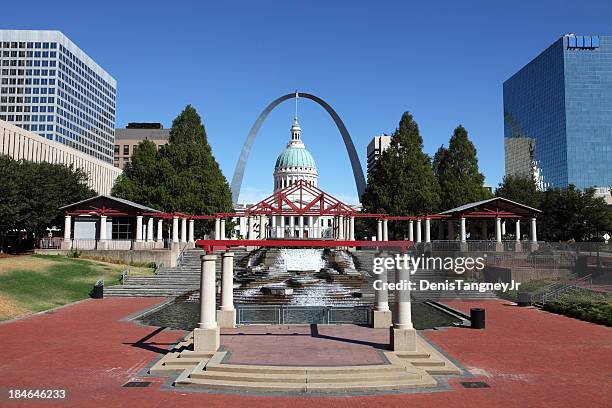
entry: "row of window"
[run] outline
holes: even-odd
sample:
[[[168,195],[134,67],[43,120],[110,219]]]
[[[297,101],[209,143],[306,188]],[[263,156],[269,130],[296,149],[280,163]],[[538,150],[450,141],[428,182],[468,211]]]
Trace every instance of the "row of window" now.
[[[29,103],[35,104],[40,103],[44,104],[46,103],[53,104],[55,101],[55,97],[27,97],[6,96],[2,96],[0,99],[0,103],[20,103],[31,104]]]
[[[33,106],[25,105],[27,106],[11,105],[6,106],[0,105],[0,112],[24,112],[28,113],[31,112],[54,112],[54,106],[39,106],[37,105]]]
[[[57,58],[57,52],[55,51],[24,51],[3,51],[0,56],[7,58],[7,57],[14,58]]]
[[[0,93],[5,94],[55,94],[55,88],[40,88],[18,87],[0,87]]]
[[[57,42],[1,42],[0,44],[2,48],[9,49],[17,49],[15,48],[26,49],[38,48],[47,49],[57,49]]]
[[[7,119],[1,119],[11,122],[54,122],[54,115],[5,115]]]
[[[1,66],[6,67],[33,67],[31,66],[38,67],[56,67],[57,63],[55,60],[24,60],[6,59],[1,60]]]
[[[2,69],[0,72],[2,76],[50,76],[55,77],[56,73],[56,69],[47,70],[49,69]]]
[[[39,78],[1,78],[0,82],[3,84],[14,85],[55,85],[55,79]]]

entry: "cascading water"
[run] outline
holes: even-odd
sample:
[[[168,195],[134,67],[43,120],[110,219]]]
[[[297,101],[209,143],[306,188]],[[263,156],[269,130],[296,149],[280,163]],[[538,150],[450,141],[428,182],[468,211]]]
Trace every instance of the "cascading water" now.
[[[285,266],[287,271],[312,271],[317,272],[325,266],[325,261],[323,258],[323,249],[281,249],[280,251],[279,258]]]

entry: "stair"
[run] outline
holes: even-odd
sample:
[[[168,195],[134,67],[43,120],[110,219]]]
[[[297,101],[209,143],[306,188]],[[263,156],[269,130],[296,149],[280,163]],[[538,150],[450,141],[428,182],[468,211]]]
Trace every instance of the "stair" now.
[[[118,285],[105,288],[104,292],[105,296],[174,297],[199,290],[201,261],[200,258],[205,252],[201,249],[198,248],[194,249],[185,250],[181,263],[175,267],[159,267],[154,276],[127,276],[123,285]],[[233,248],[234,258],[235,272],[240,270],[240,265],[242,261],[249,253],[243,248]],[[221,253],[224,251],[217,251],[218,259],[216,263],[216,273],[219,278],[221,275]]]
[[[178,387],[200,387],[213,390],[221,390],[251,392],[349,392],[398,390],[418,387],[427,387],[436,386],[437,382],[425,371],[417,368],[400,365],[386,365],[327,367],[273,366],[241,365],[212,363],[213,359],[207,364],[201,364],[193,369],[187,370],[173,384]]]

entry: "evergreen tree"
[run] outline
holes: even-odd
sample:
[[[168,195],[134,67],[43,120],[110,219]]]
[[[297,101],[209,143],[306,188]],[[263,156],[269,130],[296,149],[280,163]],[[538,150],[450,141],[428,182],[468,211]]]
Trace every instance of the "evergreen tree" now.
[[[188,105],[173,122],[170,132],[169,143],[156,152],[152,143],[141,142],[136,151],[131,164],[127,166],[122,176],[113,189],[113,195],[148,205],[165,212],[178,212],[201,215],[209,215],[219,212],[233,212],[230,188],[212,153],[201,118],[193,107]],[[210,222],[204,223],[199,222],[195,224],[197,233],[210,229]]]
[[[489,198],[490,194],[483,188],[484,176],[479,172],[476,148],[469,139],[467,131],[463,126],[459,125],[455,130],[450,140],[448,150],[441,146],[435,154],[433,166],[441,191],[440,196],[441,208],[445,210],[453,208],[469,203]]]
[[[410,113],[405,112],[402,116],[398,127],[392,136],[389,148],[382,154],[368,178],[368,185],[362,199],[362,203],[366,212],[377,213],[387,213],[391,215],[417,215],[433,213],[439,208],[439,187],[432,170],[430,157],[423,152],[423,140],[419,132],[418,126]],[[396,237],[400,237],[406,233],[408,226],[404,221],[396,224],[392,231]]]
[[[542,197],[542,192],[538,191],[534,179],[529,176],[519,176],[505,175],[495,193],[497,197],[501,197],[538,209],[541,203]]]
[[[20,196],[20,184],[18,168],[18,163],[8,156],[0,155],[0,253],[3,252],[5,240],[7,232],[16,228],[19,221],[19,216],[24,203]]]

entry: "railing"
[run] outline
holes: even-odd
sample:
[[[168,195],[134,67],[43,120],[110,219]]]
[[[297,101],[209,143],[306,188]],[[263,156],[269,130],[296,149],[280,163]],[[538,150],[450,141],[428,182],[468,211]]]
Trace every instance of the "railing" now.
[[[266,238],[298,238],[299,236],[300,227],[296,226],[292,228],[287,226],[283,227],[274,227],[268,226],[266,229]],[[308,239],[332,239],[334,236],[334,229],[331,227],[315,227],[303,226],[303,238]]]
[[[237,323],[240,324],[350,324],[370,324],[371,314],[371,306],[298,306],[276,305],[237,305]]]
[[[41,238],[39,241],[39,248],[42,249],[59,249],[61,248],[61,244],[63,240],[63,237],[54,237],[50,238]]]
[[[72,242],[72,249],[75,250],[95,250],[97,247],[97,240],[95,239],[74,239]]]
[[[125,281],[129,273],[130,269],[131,268],[126,268],[128,269],[124,269],[121,273],[121,285],[124,285],[125,283]]]
[[[109,250],[129,250],[133,248],[133,241],[131,240],[106,240],[106,248]]]
[[[588,289],[583,286],[584,283],[589,289],[592,285],[592,275],[588,275],[583,277],[565,285],[543,293],[540,301],[534,303],[539,303],[543,305],[549,301],[556,299],[565,294],[571,292],[579,290]]]

